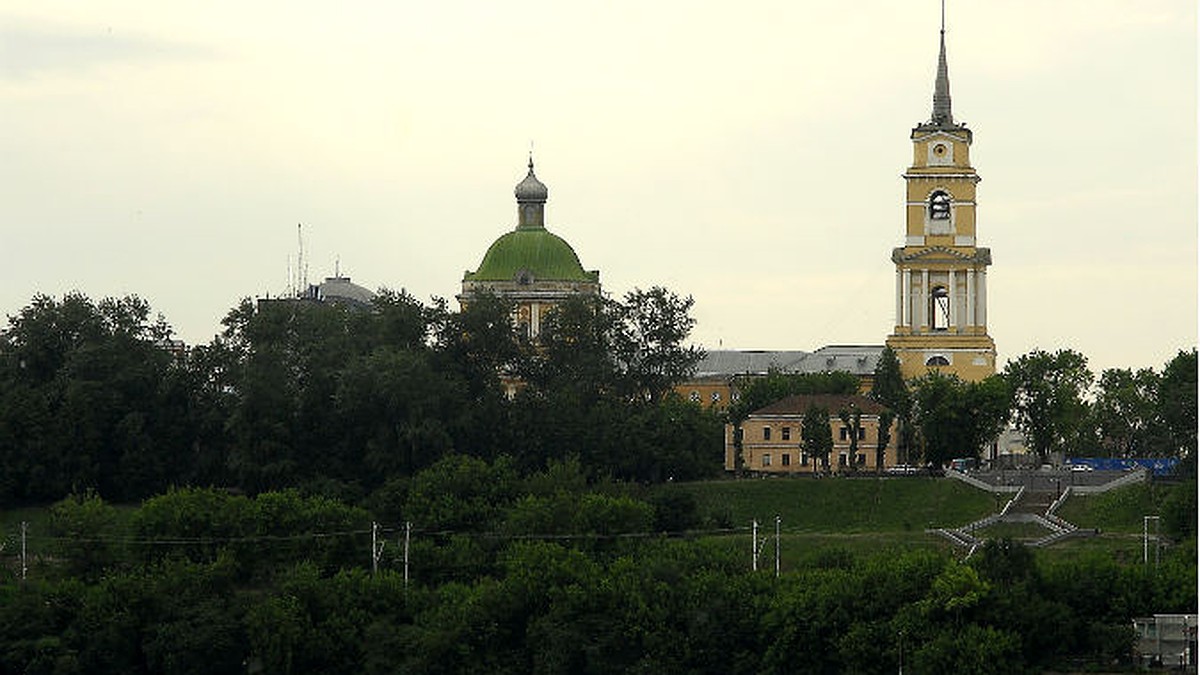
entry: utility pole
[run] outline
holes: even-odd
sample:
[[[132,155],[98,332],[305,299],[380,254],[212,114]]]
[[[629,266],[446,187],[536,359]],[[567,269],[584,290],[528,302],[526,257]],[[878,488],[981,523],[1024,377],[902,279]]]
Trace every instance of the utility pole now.
[[[1149,539],[1148,524],[1152,519],[1155,523],[1155,560],[1157,568],[1160,561],[1159,530],[1160,516],[1145,515],[1143,519],[1143,563],[1148,565],[1148,550]]]
[[[378,538],[378,532],[379,526],[377,522],[373,521],[372,524],[372,573],[374,576],[377,572],[379,560],[381,559],[382,554],[386,541]]]
[[[404,585],[407,590],[409,580],[409,550],[411,529],[412,525],[411,521],[406,521],[405,526],[405,532],[403,548],[404,572]]]
[[[777,579],[780,575],[780,568],[781,546],[780,531],[781,517],[777,514],[775,518],[775,575]]]
[[[27,563],[27,539],[28,521],[22,521],[21,526],[21,546],[22,582],[26,581],[28,568]]]
[[[757,520],[752,520],[752,571],[758,571],[758,547],[757,538],[758,524]]]

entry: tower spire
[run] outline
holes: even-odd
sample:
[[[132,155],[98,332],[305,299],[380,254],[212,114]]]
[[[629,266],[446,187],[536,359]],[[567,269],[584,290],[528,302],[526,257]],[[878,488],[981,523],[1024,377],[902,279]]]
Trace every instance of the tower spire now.
[[[933,99],[933,108],[931,121],[935,126],[944,127],[953,127],[954,123],[951,108],[951,99],[946,55],[945,36],[945,0],[942,0],[941,13],[940,47]]]

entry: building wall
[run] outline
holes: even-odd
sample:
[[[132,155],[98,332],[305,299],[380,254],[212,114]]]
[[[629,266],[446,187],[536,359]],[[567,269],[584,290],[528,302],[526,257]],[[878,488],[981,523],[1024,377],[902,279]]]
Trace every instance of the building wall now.
[[[779,474],[813,473],[823,470],[820,459],[815,460],[802,451],[801,428],[802,415],[751,415],[742,424],[742,453],[745,469],[752,472]],[[858,470],[876,471],[876,447],[879,436],[879,418],[874,415],[863,415],[860,421],[862,431],[857,450],[862,459],[857,465]],[[839,467],[839,456],[850,452],[849,434],[843,434],[843,430],[849,431],[840,418],[835,415],[830,417],[829,425],[834,441],[834,447],[829,456],[829,469],[834,471],[850,469]],[[736,469],[736,457],[735,428],[727,423],[725,430],[725,467],[729,472]],[[889,444],[885,449],[883,469],[898,465],[896,426],[893,422]],[[763,430],[769,430],[769,439],[766,434]]]

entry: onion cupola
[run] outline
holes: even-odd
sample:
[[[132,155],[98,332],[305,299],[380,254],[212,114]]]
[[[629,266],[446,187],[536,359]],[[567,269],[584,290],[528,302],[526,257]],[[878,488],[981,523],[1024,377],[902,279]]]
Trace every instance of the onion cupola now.
[[[514,188],[518,211],[517,227],[498,237],[487,250],[477,269],[465,271],[459,302],[465,306],[475,294],[492,293],[513,302],[516,307],[514,320],[530,336],[538,335],[541,317],[554,305],[574,295],[600,295],[599,271],[585,269],[572,246],[561,237],[547,230],[545,226],[545,204],[548,198],[548,188],[536,177],[531,156],[527,174]]]

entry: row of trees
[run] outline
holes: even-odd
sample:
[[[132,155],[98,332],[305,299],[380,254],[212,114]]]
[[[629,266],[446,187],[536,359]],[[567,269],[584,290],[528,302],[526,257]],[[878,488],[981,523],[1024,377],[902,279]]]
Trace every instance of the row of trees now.
[[[569,459],[521,478],[511,460],[451,455],[376,492],[367,509],[287,490],[248,497],[210,489],[182,489],[152,498],[135,509],[117,510],[93,494],[68,498],[51,509],[52,536],[31,538],[43,555],[26,584],[0,584],[0,672],[78,673],[320,672],[324,673],[795,672],[893,672],[899,663],[916,673],[1014,673],[1110,664],[1128,659],[1133,637],[1127,618],[1157,612],[1195,611],[1194,547],[1180,547],[1157,567],[1123,566],[1102,555],[1050,561],[1006,541],[989,544],[966,565],[931,549],[856,555],[835,547],[806,551],[780,575],[748,572],[747,537],[678,536],[683,530],[718,526],[679,490],[590,481],[580,464]],[[370,572],[372,518],[389,523],[376,574]],[[404,574],[399,518],[414,520],[408,580]]]
[[[692,326],[691,299],[655,288],[633,291],[620,300],[578,297],[549,317],[537,346],[517,335],[510,320],[512,307],[498,297],[480,296],[459,312],[438,301],[426,306],[404,293],[382,292],[369,313],[305,301],[243,302],[229,312],[220,335],[180,356],[164,348],[171,329],[139,297],[94,301],[76,292],[58,300],[40,295],[10,320],[0,342],[0,504],[47,501],[92,487],[109,499],[131,500],[159,493],[171,485],[218,485],[253,492],[297,486],[358,499],[397,476],[408,476],[453,452],[488,458],[511,456],[521,472],[536,470],[553,458],[578,456],[591,475],[634,481],[698,478],[718,470],[722,419],[667,395],[703,354],[683,344]],[[505,395],[506,377],[526,383],[514,399]]]
[[[1050,353],[1037,349],[1010,362],[1002,373],[974,382],[967,382],[935,372],[907,382],[901,377],[899,360],[891,350],[885,350],[876,369],[871,396],[894,410],[900,420],[901,446],[913,457],[937,465],[956,457],[975,456],[1010,422],[1024,434],[1028,446],[1042,462],[1054,451],[1069,456],[1140,457],[1172,457],[1195,462],[1197,442],[1197,353],[1195,349],[1177,354],[1159,373],[1152,370],[1106,369],[1097,380],[1087,366],[1086,357],[1069,349]]]

